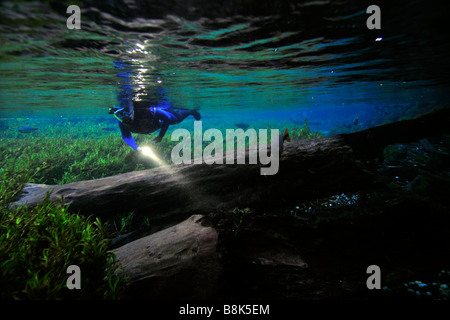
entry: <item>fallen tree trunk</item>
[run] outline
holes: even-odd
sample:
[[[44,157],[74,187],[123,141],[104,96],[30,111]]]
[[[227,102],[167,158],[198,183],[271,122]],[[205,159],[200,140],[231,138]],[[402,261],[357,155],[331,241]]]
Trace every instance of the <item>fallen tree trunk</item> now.
[[[214,228],[200,225],[201,215],[194,215],[181,223],[161,231],[134,241],[114,250],[119,266],[118,275],[124,279],[124,295],[129,299],[158,299],[197,298],[206,299],[217,291],[217,280],[221,272],[220,256],[217,251],[218,234]]]
[[[234,261],[240,264],[276,268],[280,270],[286,268],[301,270],[308,268],[307,263],[303,260],[295,246],[291,245],[292,239],[286,239],[275,235],[269,226],[264,226],[264,233],[257,229],[244,230],[230,238],[230,231],[226,228],[218,228],[213,225],[210,218],[200,215],[193,215],[182,222],[166,229],[131,242],[113,250],[117,260],[118,268],[116,274],[124,279],[123,288],[123,298],[128,299],[205,299],[216,298],[234,288],[240,288],[241,283],[233,283],[230,287],[230,280],[223,280],[230,272],[229,268]],[[232,282],[238,280],[234,278]]]
[[[208,165],[204,163],[200,164],[163,166],[158,168],[134,172],[93,180],[76,182],[63,185],[48,185],[28,184],[23,190],[21,197],[14,205],[23,204],[34,205],[43,200],[48,192],[51,201],[57,201],[63,197],[65,203],[70,205],[71,210],[103,217],[116,213],[139,212],[151,216],[153,223],[162,227],[179,222],[194,214],[206,214],[212,211],[242,207],[271,209],[286,205],[296,205],[300,201],[353,190],[370,185],[373,177],[362,160],[377,158],[385,146],[393,143],[416,141],[425,136],[448,132],[450,121],[450,107],[413,119],[381,126],[354,133],[285,143],[277,174],[266,176],[260,174],[261,164],[248,165],[248,157],[245,165],[236,164]]]

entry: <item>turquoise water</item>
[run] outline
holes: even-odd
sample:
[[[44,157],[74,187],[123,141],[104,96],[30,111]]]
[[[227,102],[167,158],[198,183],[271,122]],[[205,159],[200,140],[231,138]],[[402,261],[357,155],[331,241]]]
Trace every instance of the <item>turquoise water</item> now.
[[[125,61],[131,65],[133,93],[133,99],[155,103],[154,90],[164,88],[171,103],[179,107],[201,109],[204,128],[222,127],[233,128],[236,122],[246,122],[252,127],[288,127],[308,119],[311,128],[329,134],[361,129],[414,116],[450,103],[447,28],[445,13],[449,6],[446,2],[408,1],[380,2],[382,30],[369,30],[366,26],[368,4],[360,1],[215,1],[76,1],[81,9],[81,30],[69,30],[66,25],[68,3],[56,1],[5,1],[0,4],[1,19],[0,26],[0,115],[3,129],[1,135],[7,136],[20,124],[49,123],[67,121],[79,116],[102,126],[114,125],[107,109],[116,104],[121,83],[114,62]],[[187,120],[181,126],[192,128],[192,123]],[[352,125],[358,117],[357,127]]]
[[[193,130],[193,116],[170,128],[161,144],[151,145],[152,137],[132,134],[141,147],[151,146],[157,159],[132,150],[122,139],[117,122],[107,109],[120,104],[119,95],[129,89],[130,99],[154,105],[163,97],[176,107],[200,110],[203,128],[234,129],[237,123],[246,123],[251,128],[291,129],[303,126],[305,118],[310,128],[325,135],[352,132],[417,116],[437,108],[450,106],[450,47],[449,0],[379,0],[372,2],[357,0],[97,0],[71,0],[15,1],[0,1],[0,214],[15,213],[7,203],[27,194],[20,191],[24,182],[58,185],[152,168],[174,160],[170,153],[175,143],[168,141],[171,130],[178,128]],[[382,269],[383,292],[378,296],[448,300],[450,275],[449,247],[449,168],[450,138],[446,135],[435,137],[424,132],[422,141],[386,147],[382,156],[370,161],[344,147],[323,154],[321,148],[300,150],[298,160],[291,157],[276,178],[254,176],[244,170],[186,171],[161,168],[147,173],[156,179],[147,186],[133,183],[133,179],[147,174],[118,176],[98,183],[111,192],[91,199],[70,186],[59,189],[71,202],[70,211],[102,217],[118,235],[113,241],[118,246],[181,221],[193,214],[205,214],[205,222],[219,231],[217,249],[223,266],[208,258],[201,271],[219,269],[217,296],[223,300],[231,298],[333,300],[366,299],[367,265],[378,264]],[[155,297],[183,296],[186,288],[204,294],[214,288],[216,275],[206,277],[185,269],[155,282]],[[375,3],[381,7],[381,30],[368,30],[366,7]],[[74,4],[81,8],[81,30],[67,29],[67,6]],[[146,282],[130,295],[154,294]],[[47,269],[26,270],[28,277],[34,272],[45,281]],[[49,250],[43,249],[44,259],[37,256],[32,261],[47,261]],[[309,269],[298,267],[304,257]],[[337,154],[338,160],[322,156]],[[189,282],[178,281],[188,274]],[[10,221],[18,226],[20,217]]]

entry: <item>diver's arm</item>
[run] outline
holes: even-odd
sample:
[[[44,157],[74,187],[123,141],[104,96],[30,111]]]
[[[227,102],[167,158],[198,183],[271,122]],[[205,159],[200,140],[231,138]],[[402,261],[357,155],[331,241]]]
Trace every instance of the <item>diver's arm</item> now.
[[[165,134],[169,126],[169,125],[163,122],[162,121],[162,125],[158,136],[154,139],[153,138],[153,142],[157,143],[161,142],[161,141]]]
[[[130,131],[127,127],[122,124],[122,122],[118,121],[120,130],[121,130],[122,137],[125,142],[136,151],[140,151],[140,148],[134,140]]]
[[[165,134],[169,126],[172,122],[175,117],[174,115],[161,108],[154,108],[154,113],[155,119],[156,119],[160,122],[161,126],[161,128],[159,134],[153,141],[153,142],[157,143],[161,141]]]

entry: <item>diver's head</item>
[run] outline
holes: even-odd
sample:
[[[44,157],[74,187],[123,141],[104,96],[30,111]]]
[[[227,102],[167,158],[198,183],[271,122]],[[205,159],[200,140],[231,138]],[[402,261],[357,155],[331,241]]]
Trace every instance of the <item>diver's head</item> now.
[[[123,122],[125,118],[125,115],[124,108],[119,108],[114,111],[114,116],[118,121]]]
[[[123,122],[129,122],[133,117],[131,112],[129,112],[124,108],[119,108],[115,106],[115,107],[109,109],[109,114],[114,114],[114,116],[118,121]]]

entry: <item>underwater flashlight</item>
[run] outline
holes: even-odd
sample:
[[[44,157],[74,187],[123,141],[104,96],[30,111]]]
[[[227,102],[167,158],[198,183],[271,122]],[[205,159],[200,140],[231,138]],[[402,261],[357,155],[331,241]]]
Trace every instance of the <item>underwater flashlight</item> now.
[[[159,162],[160,160],[151,149],[150,147],[145,146],[141,148],[141,150],[142,154],[155,160]]]

